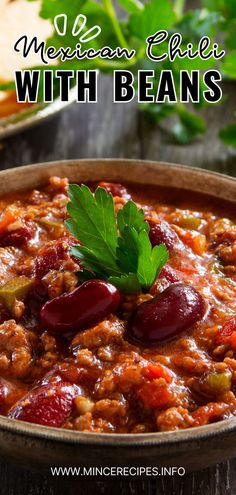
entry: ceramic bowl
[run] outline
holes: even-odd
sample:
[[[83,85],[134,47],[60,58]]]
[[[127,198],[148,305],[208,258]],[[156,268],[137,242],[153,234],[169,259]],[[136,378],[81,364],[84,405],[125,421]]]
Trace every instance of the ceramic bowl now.
[[[0,140],[9,136],[22,132],[39,124],[51,118],[58,113],[65,109],[70,105],[76,101],[76,88],[71,88],[69,96],[69,101],[65,102],[61,101],[59,97],[55,99],[52,103],[47,104],[43,103],[34,104],[31,106],[14,114],[8,116],[4,118],[0,118]]]
[[[0,455],[6,460],[29,467],[39,468],[53,466],[79,465],[94,466],[183,466],[188,469],[200,469],[232,457],[236,455],[236,418],[208,425],[175,432],[162,432],[143,434],[100,434],[80,432],[45,427],[0,417]],[[122,182],[130,181],[136,183],[178,187],[190,194],[195,191],[211,195],[216,198],[228,200],[236,204],[236,179],[207,171],[173,164],[130,160],[118,160],[101,159],[97,160],[76,160],[39,164],[0,172],[0,194],[39,187],[45,184],[51,175],[67,176],[71,182],[106,180]]]

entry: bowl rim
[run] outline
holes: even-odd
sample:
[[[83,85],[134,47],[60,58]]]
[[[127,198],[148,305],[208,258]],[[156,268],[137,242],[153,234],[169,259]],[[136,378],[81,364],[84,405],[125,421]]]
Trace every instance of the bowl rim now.
[[[116,448],[123,447],[135,448],[147,446],[149,447],[168,446],[179,444],[189,443],[198,440],[204,440],[230,433],[236,429],[236,417],[232,419],[227,419],[214,423],[202,426],[188,428],[184,430],[143,433],[105,433],[83,432],[61,428],[43,426],[10,418],[0,415],[0,429],[7,433],[11,433],[30,438],[36,438],[43,441],[55,441],[68,444],[77,444],[89,446],[99,446]],[[23,176],[28,170],[45,169],[51,166],[70,165],[79,166],[77,165],[88,163],[95,166],[99,163],[108,163],[112,165],[122,163],[131,163],[137,166],[142,166],[147,165],[153,166],[158,165],[172,168],[173,169],[183,169],[187,171],[207,176],[217,177],[222,181],[234,183],[236,191],[236,177],[227,175],[214,171],[191,166],[168,162],[136,159],[114,158],[85,158],[81,159],[57,160],[27,165],[19,167],[9,168],[0,171],[0,176],[22,172]],[[209,195],[216,197],[216,196],[209,191]]]
[[[217,177],[222,180],[225,180],[231,182],[236,182],[236,177],[226,174],[212,170],[205,169],[198,166],[192,166],[184,164],[180,164],[175,162],[170,162],[155,160],[151,160],[131,158],[109,158],[105,157],[95,158],[85,157],[87,158],[77,158],[57,160],[50,160],[45,162],[31,163],[24,165],[17,166],[13,167],[8,167],[5,169],[0,169],[0,175],[10,173],[10,174],[22,172],[26,172],[30,169],[34,170],[39,168],[46,169],[51,166],[70,165],[76,166],[87,163],[95,165],[103,163],[109,164],[113,164],[128,163],[139,166],[149,165],[152,166],[166,166],[170,168],[176,169],[180,168],[190,172],[195,172],[202,175]]]

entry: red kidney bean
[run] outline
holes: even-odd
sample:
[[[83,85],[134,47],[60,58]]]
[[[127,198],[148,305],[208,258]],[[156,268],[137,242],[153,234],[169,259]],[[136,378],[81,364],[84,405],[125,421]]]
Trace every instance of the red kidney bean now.
[[[169,282],[172,283],[179,282],[179,280],[180,280],[175,271],[170,265],[166,264],[162,269],[159,275],[158,279],[164,278],[165,279]]]
[[[6,232],[0,239],[0,245],[4,247],[6,246],[10,246],[19,247],[33,237],[33,231],[30,227],[26,226],[25,226],[10,232]]]
[[[118,183],[102,182],[101,182],[97,185],[104,188],[114,196],[117,196],[123,198],[127,200],[131,199],[131,195],[130,195],[125,187]]]
[[[168,222],[162,220],[158,223],[152,222],[154,221],[149,221],[150,228],[149,237],[153,247],[160,244],[165,244],[168,250],[172,251],[175,249],[183,249],[184,246],[177,234],[172,228]]]
[[[176,271],[168,264],[166,264],[162,269],[158,277],[155,281],[150,290],[150,294],[154,296],[155,296],[160,293],[161,293],[170,285],[177,282],[180,282],[180,279],[177,275]]]
[[[34,273],[37,280],[41,280],[50,270],[55,269],[59,269],[62,262],[71,258],[68,253],[69,248],[74,242],[71,238],[67,239],[63,238],[56,241],[53,241],[48,243],[40,249],[39,254],[36,258],[34,265]]]
[[[204,300],[200,294],[192,287],[179,282],[171,285],[160,294],[156,296],[151,300],[143,303],[139,305],[129,319],[127,327],[127,338],[143,344],[154,344],[176,335],[190,327],[198,321],[203,318],[206,308]]]
[[[57,268],[59,262],[59,258],[56,249],[52,246],[50,249],[41,255],[37,256],[36,260],[35,261],[34,268],[35,276],[37,280],[41,280],[51,269],[53,269]]]
[[[8,413],[8,417],[37,424],[54,427],[60,427],[71,414],[73,407],[73,402],[76,396],[80,395],[81,391],[79,387],[68,382],[58,381],[60,382],[40,385],[34,389],[14,405]]]
[[[49,301],[43,306],[40,315],[41,324],[51,331],[58,333],[66,333],[85,329],[97,324],[117,309],[120,302],[120,293],[114,286],[101,280],[94,279],[85,282],[69,294],[64,294]]]

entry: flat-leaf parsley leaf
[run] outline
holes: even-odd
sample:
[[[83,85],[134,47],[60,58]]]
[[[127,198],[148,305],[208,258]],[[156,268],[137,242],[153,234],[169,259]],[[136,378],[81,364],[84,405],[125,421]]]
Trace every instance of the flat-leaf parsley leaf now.
[[[78,186],[73,184],[69,186],[69,201],[67,208],[70,217],[66,222],[66,226],[72,234],[81,243],[71,247],[70,254],[79,259],[83,269],[77,273],[81,281],[94,277],[102,278],[109,281],[122,291],[131,293],[149,289],[156,279],[168,258],[168,252],[164,244],[152,247],[149,237],[149,225],[145,220],[143,210],[130,200],[119,210],[116,217],[113,196],[103,188],[98,187],[94,193],[85,185]]]

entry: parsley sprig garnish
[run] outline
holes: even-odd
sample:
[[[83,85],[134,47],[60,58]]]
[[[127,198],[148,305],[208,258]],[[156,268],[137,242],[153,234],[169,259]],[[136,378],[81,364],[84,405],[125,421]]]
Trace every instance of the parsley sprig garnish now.
[[[143,210],[138,208],[133,201],[128,201],[118,212],[116,217],[113,198],[104,188],[98,187],[94,193],[85,185],[78,186],[73,184],[69,186],[69,201],[67,208],[70,217],[66,222],[66,226],[72,234],[81,243],[71,247],[70,254],[79,259],[82,270],[77,274],[82,281],[95,277],[107,280],[123,292],[134,293],[148,290],[154,282],[168,259],[168,252],[164,244],[152,247],[149,237],[149,224],[145,221]]]

